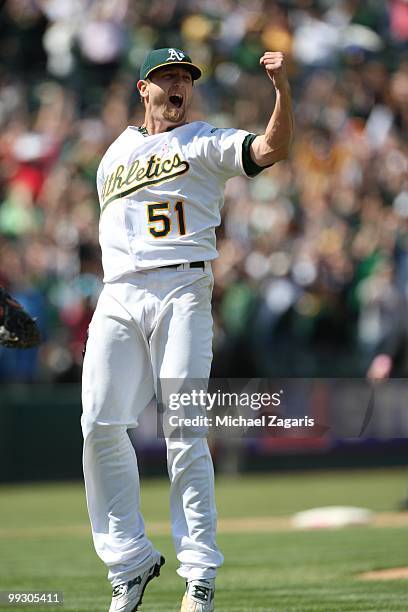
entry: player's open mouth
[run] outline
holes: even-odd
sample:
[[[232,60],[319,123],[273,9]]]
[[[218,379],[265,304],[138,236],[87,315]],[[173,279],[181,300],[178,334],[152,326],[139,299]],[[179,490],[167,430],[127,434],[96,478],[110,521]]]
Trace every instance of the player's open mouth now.
[[[181,108],[181,107],[183,103],[183,96],[180,94],[173,94],[169,96],[170,103],[171,102],[177,108]]]

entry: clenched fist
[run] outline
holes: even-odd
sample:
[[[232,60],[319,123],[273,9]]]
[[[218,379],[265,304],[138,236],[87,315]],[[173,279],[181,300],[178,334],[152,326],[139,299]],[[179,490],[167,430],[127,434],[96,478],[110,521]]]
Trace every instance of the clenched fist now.
[[[283,86],[287,86],[288,83],[286,71],[286,65],[285,58],[283,53],[278,51],[279,52],[266,51],[260,59],[260,64],[263,65],[269,77],[273,83],[276,89],[280,89]]]

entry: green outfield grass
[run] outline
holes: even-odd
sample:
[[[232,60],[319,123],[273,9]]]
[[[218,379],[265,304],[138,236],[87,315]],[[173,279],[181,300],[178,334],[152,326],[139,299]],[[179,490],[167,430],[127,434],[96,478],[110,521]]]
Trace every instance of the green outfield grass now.
[[[408,565],[407,528],[360,527],[335,530],[313,531],[284,531],[220,533],[219,544],[225,555],[225,562],[217,582],[217,612],[309,612],[406,611],[408,607],[408,581],[364,582],[357,579],[358,573],[367,570]],[[0,487],[0,590],[47,590],[64,591],[64,607],[32,607],[38,611],[107,612],[110,599],[110,588],[105,578],[106,570],[95,554],[92,546],[81,484]],[[220,519],[274,516],[285,516],[299,510],[319,505],[353,504],[379,511],[392,511],[407,486],[407,470],[340,472],[219,479],[216,484]],[[168,515],[167,482],[159,480],[143,482],[143,505],[148,529],[150,524],[154,543],[165,554],[167,561],[160,578],[149,585],[142,608],[144,612],[177,612],[183,592],[183,581],[175,574],[176,564],[171,538],[164,530]]]

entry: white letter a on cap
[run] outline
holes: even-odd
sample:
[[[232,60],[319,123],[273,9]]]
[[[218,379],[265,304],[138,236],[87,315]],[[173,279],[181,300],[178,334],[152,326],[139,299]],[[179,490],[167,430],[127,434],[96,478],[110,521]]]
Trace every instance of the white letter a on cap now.
[[[173,61],[177,60],[180,61],[184,59],[184,53],[181,52],[176,50],[173,48],[169,48],[169,53],[168,57],[166,61]]]

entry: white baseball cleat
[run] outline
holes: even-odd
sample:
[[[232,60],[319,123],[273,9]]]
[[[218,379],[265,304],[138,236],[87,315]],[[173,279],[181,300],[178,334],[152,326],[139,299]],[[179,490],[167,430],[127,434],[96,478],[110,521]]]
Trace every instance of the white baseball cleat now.
[[[183,598],[180,612],[214,612],[215,579],[197,579],[187,582],[186,591]]]
[[[113,588],[111,605],[108,612],[136,612],[140,604],[141,604],[145,589],[148,584],[154,577],[158,577],[160,574],[160,568],[164,565],[165,561],[164,557],[162,555],[150,568],[140,575],[125,583],[118,584]]]

